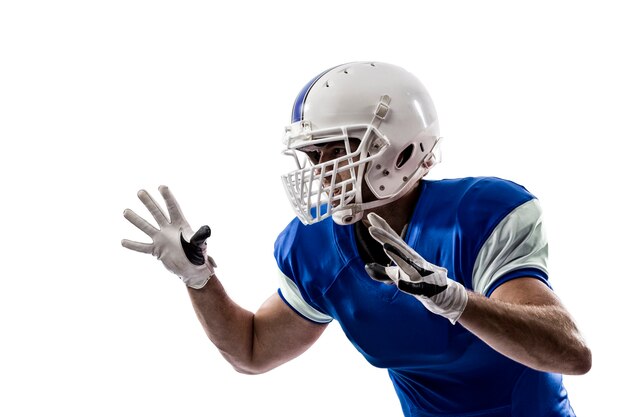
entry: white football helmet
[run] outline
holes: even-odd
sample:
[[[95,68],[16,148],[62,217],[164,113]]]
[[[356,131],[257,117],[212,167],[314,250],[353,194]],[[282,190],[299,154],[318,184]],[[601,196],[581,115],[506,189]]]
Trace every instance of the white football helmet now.
[[[438,119],[434,105],[427,91],[417,78],[400,67],[378,62],[354,62],[331,68],[310,81],[299,94],[293,106],[292,124],[286,127],[285,141],[286,149],[283,153],[295,157],[298,169],[281,177],[289,199],[299,219],[305,224],[312,224],[331,216],[335,222],[342,225],[355,223],[363,217],[363,211],[389,203],[405,195],[439,160],[437,152],[439,137]],[[331,161],[313,162],[304,153],[313,146],[342,140],[346,148],[345,155]],[[374,201],[363,201],[362,187],[368,187],[375,198]],[[358,139],[358,149],[350,148],[350,140]]]

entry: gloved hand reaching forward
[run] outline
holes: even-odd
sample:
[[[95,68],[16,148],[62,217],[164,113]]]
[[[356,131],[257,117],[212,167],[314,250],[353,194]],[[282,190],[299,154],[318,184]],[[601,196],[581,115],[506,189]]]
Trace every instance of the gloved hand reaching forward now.
[[[429,263],[416,252],[405,242],[395,232],[380,216],[370,212],[367,218],[371,224],[368,230],[372,237],[382,244],[387,255],[395,262],[396,266],[385,267],[379,264],[373,263],[366,265],[366,270],[373,279],[387,283],[393,283],[402,291],[412,295],[420,301],[430,311],[449,319],[452,324],[456,323],[466,307],[468,295],[464,286],[448,278],[446,269]]]
[[[202,288],[214,274],[215,263],[213,259],[206,254],[206,245],[205,241],[211,234],[209,226],[203,226],[194,234],[183,214],[176,200],[167,186],[160,186],[159,191],[163,197],[169,214],[169,220],[161,208],[145,190],[140,190],[137,195],[153,216],[160,230],[156,228],[130,209],[126,209],[123,214],[125,218],[153,239],[153,243],[142,243],[124,239],[121,244],[128,249],[144,253],[150,253],[162,261],[166,269],[180,277],[187,286],[197,289]]]

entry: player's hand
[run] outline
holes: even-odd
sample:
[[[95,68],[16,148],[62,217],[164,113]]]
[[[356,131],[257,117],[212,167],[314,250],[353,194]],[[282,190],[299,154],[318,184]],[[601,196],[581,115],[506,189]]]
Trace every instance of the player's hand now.
[[[416,297],[429,311],[448,318],[452,324],[456,323],[464,310],[468,299],[468,295],[465,288],[460,284],[448,278],[446,269],[429,263],[400,238],[384,219],[374,213],[370,213],[367,218],[371,224],[368,230],[372,237],[382,244],[387,255],[395,262],[396,266],[385,267],[379,264],[373,263],[366,265],[366,270],[371,277],[378,281],[395,284],[402,291]]]
[[[215,262],[206,252],[206,245],[205,241],[211,234],[209,226],[203,226],[194,234],[183,214],[176,200],[167,186],[160,186],[159,191],[163,197],[169,214],[169,219],[156,201],[144,190],[140,190],[137,195],[153,216],[159,228],[153,226],[130,209],[126,209],[123,213],[124,217],[145,233],[152,239],[153,243],[143,243],[122,239],[122,246],[135,251],[152,254],[162,261],[166,269],[180,277],[187,286],[197,289],[202,288],[214,274]]]

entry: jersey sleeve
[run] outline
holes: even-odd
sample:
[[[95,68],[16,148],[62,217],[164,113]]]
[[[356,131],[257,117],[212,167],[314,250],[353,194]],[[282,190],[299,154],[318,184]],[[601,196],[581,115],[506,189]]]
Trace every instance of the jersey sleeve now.
[[[298,314],[308,320],[321,324],[329,323],[333,318],[319,311],[309,304],[303,297],[298,287],[295,282],[279,270],[279,285],[278,294],[287,305]]]
[[[501,284],[513,279],[523,277],[533,277],[545,282],[549,287],[547,266],[548,252],[548,243],[543,225],[541,208],[537,200],[533,198],[513,210],[499,222],[482,246],[477,256],[472,275],[472,282],[474,291],[489,296]]]
[[[315,253],[318,249],[317,244],[306,244],[311,241],[315,242],[319,239],[312,239],[307,234],[312,232],[311,226],[303,226],[298,219],[294,219],[278,237],[275,243],[274,253],[279,271],[279,283],[278,294],[287,305],[298,314],[308,320],[320,324],[331,322],[333,317],[326,315],[314,300],[319,299],[319,292],[317,288],[319,271],[314,270],[310,264],[316,259],[311,252]]]

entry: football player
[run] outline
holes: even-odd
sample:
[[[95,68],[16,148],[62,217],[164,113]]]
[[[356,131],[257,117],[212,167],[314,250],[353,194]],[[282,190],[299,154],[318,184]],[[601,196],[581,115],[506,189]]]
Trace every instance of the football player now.
[[[398,66],[375,62],[358,62],[337,66],[318,75],[302,89],[293,106],[291,123],[286,129],[284,153],[295,159],[296,169],[281,178],[290,202],[297,216],[276,239],[275,256],[281,278],[280,288],[253,314],[229,299],[215,273],[215,262],[208,254],[205,241],[211,232],[206,225],[194,233],[168,187],[160,187],[168,215],[145,190],[137,194],[156,220],[156,227],[127,209],[123,216],[153,239],[153,243],[121,242],[128,249],[153,254],[186,283],[195,310],[209,338],[237,371],[253,374],[265,372],[301,354],[317,340],[329,323],[336,320],[354,346],[374,366],[387,368],[406,416],[562,416],[574,416],[561,374],[584,374],[591,368],[591,354],[572,318],[552,290],[547,269],[548,248],[539,201],[521,185],[494,177],[429,180],[423,178],[439,160],[439,130],[437,114],[428,92],[416,77]]]

